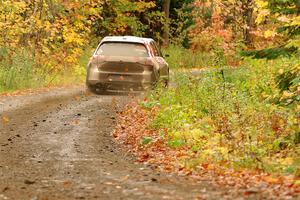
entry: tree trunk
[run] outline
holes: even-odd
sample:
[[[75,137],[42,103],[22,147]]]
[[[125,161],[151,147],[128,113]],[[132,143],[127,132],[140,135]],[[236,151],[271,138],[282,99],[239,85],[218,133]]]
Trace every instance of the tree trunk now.
[[[251,46],[252,42],[251,31],[253,27],[253,0],[247,0],[244,9],[244,16],[245,22],[244,35],[244,39],[246,45]]]
[[[210,9],[211,15],[209,25],[212,26],[214,21],[213,17],[214,15],[215,8],[215,4],[214,0],[210,0]]]
[[[168,46],[169,44],[169,29],[170,21],[169,17],[170,13],[170,4],[171,0],[163,0],[163,13],[164,11],[166,21],[164,26],[163,39],[164,39],[163,44],[164,46]]]

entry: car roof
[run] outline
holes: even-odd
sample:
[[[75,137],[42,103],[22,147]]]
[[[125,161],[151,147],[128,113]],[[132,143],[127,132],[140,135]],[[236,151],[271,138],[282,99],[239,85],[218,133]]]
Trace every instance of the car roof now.
[[[147,38],[132,36],[107,36],[102,39],[101,43],[106,42],[125,42],[140,43],[144,43],[142,44],[153,42],[151,41],[155,41],[151,38]]]

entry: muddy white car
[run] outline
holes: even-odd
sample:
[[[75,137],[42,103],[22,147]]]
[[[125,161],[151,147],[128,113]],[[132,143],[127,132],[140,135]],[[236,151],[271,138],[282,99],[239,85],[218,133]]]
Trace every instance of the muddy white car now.
[[[86,84],[89,90],[95,93],[101,94],[108,90],[137,91],[141,91],[150,88],[160,81],[167,86],[169,79],[169,68],[158,47],[154,40],[150,38],[145,38],[129,36],[111,36],[109,37],[105,37],[99,44],[89,62],[87,68],[87,75]]]

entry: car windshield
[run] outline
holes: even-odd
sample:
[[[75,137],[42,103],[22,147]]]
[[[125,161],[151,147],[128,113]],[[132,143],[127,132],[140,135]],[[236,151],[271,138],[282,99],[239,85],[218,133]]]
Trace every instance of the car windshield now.
[[[146,48],[143,44],[135,43],[114,42],[105,42],[107,43],[103,43],[99,48],[96,53],[96,55],[113,56],[136,57],[147,57],[149,56]]]

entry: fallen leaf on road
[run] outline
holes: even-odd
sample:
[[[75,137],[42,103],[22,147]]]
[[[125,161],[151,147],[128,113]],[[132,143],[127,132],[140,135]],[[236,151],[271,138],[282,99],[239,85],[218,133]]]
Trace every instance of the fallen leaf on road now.
[[[2,119],[4,123],[9,123],[10,119],[7,117],[6,118],[4,115]]]
[[[75,125],[79,125],[80,123],[80,121],[78,120],[74,120],[73,123]]]
[[[63,184],[64,187],[70,187],[72,184],[72,182],[70,181],[64,181]]]
[[[82,98],[79,96],[75,96],[75,100],[78,101]]]
[[[127,179],[131,176],[129,175],[124,176],[120,181],[123,182],[127,180],[129,180]]]

